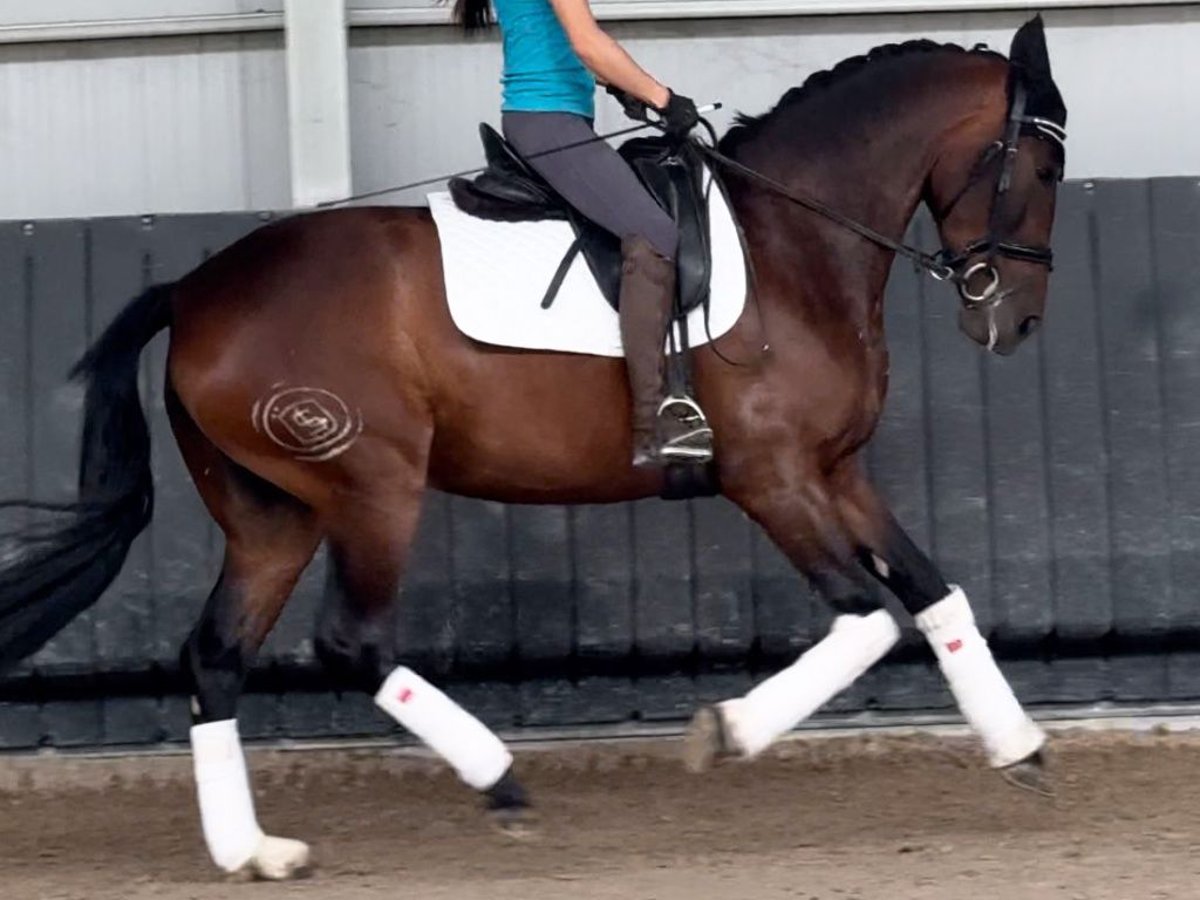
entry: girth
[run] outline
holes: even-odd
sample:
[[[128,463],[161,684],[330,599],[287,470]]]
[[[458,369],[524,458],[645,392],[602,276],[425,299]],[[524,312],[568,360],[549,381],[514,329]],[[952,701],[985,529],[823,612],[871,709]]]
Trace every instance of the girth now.
[[[568,221],[576,237],[547,289],[542,305],[549,308],[578,253],[582,253],[604,297],[614,309],[618,308],[621,271],[621,239],[574,210],[490,125],[479,126],[488,169],[474,179],[454,178],[448,183],[453,202],[466,214],[493,221],[516,222],[552,219]],[[635,138],[617,148],[659,205],[670,214],[679,227],[677,318],[709,301],[711,267],[707,197],[704,187],[705,168],[699,155],[686,141],[682,147],[664,137]]]

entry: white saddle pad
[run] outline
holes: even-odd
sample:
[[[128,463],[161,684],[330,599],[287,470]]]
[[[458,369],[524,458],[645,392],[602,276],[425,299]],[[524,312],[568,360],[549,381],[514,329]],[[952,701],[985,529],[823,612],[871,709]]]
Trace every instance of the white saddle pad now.
[[[605,299],[581,254],[575,258],[550,309],[541,309],[541,300],[575,236],[568,222],[553,220],[515,223],[491,222],[460,212],[448,192],[429,194],[428,201],[440,235],[444,275],[451,317],[461,332],[480,342],[509,347],[623,357],[618,316]],[[747,291],[746,265],[736,226],[723,194],[714,186],[709,193],[712,252],[711,301],[707,334],[702,308],[693,311],[688,318],[689,344],[699,346],[729,331],[741,315]]]

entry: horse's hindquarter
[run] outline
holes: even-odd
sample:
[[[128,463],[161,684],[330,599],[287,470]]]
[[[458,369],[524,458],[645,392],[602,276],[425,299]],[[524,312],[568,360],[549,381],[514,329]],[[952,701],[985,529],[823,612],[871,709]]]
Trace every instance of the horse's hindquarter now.
[[[385,459],[423,460],[431,428],[420,361],[404,328],[405,311],[412,297],[429,293],[437,248],[420,243],[430,225],[420,210],[358,209],[298,216],[264,227],[219,253],[176,286],[169,369],[170,383],[205,436],[236,462],[317,507],[368,471],[380,471]]]

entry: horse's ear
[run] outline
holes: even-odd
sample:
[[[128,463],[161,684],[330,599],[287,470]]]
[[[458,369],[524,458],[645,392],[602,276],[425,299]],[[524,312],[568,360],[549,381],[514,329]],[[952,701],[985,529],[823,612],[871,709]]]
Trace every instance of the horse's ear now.
[[[1038,15],[1021,27],[1014,37],[1010,51],[1011,78],[1018,78],[1028,91],[1026,111],[1032,115],[1047,118],[1063,126],[1067,120],[1067,110],[1061,94],[1053,79],[1042,17]]]
[[[1052,80],[1049,56],[1045,38],[1044,24],[1040,13],[1024,24],[1016,33],[1011,45],[1009,57],[1011,62],[1023,69],[1028,79],[1035,80]]]

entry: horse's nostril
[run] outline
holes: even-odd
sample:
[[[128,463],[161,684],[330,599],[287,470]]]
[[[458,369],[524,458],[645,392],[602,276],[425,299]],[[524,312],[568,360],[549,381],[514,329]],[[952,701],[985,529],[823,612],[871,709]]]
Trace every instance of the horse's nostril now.
[[[1038,331],[1042,323],[1041,317],[1037,316],[1029,316],[1022,321],[1019,327],[1019,332],[1022,338],[1026,338]]]

